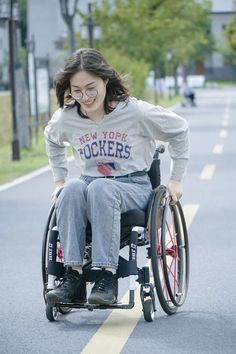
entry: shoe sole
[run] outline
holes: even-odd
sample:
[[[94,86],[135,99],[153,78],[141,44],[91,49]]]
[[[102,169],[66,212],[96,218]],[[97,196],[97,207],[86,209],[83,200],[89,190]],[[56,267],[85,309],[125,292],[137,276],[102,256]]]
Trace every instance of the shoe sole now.
[[[88,301],[89,304],[102,305],[112,305],[117,303],[117,299],[114,299],[113,301],[101,299],[102,298],[89,298]]]
[[[56,296],[52,294],[48,295],[48,293],[46,296],[47,302],[51,304],[60,303],[86,303],[87,301],[86,297],[85,299],[63,299]]]

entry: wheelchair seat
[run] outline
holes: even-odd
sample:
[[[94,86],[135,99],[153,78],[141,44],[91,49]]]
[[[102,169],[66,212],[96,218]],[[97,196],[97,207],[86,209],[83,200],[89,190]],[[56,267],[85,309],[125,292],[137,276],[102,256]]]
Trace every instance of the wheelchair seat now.
[[[147,211],[144,210],[134,209],[121,214],[121,227],[129,227],[136,226],[145,227],[147,222]]]

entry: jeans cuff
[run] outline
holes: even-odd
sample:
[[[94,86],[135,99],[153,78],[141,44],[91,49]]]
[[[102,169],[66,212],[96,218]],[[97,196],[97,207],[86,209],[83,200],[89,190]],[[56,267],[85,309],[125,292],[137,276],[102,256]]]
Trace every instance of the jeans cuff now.
[[[118,264],[115,265],[110,263],[104,263],[96,262],[92,262],[92,267],[107,268],[111,268],[115,270],[117,270],[118,266]]]

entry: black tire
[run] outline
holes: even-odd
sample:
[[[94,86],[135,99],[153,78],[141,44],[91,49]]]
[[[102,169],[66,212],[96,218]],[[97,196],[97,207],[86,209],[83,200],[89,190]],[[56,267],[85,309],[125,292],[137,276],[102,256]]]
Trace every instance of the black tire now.
[[[43,237],[42,246],[42,276],[44,287],[44,289],[43,294],[46,305],[46,312],[47,318],[51,321],[53,321],[53,316],[52,311],[53,311],[50,305],[46,303],[46,294],[48,290],[47,289],[48,277],[47,270],[48,262],[47,258],[48,248],[48,236],[49,230],[51,230],[56,224],[56,217],[55,208],[53,204],[50,210],[45,229]],[[72,308],[68,307],[62,307],[58,306],[56,310],[62,314],[66,314],[72,311]]]
[[[167,288],[172,303],[176,306],[182,306],[186,298],[187,294],[189,278],[189,247],[187,230],[184,216],[180,202],[174,205],[170,205],[168,200],[166,200],[166,205],[163,220],[161,240],[162,244],[163,269]]]
[[[58,312],[56,307],[50,304],[46,303],[46,315],[47,319],[51,322],[56,321]]]
[[[143,309],[144,319],[148,322],[153,322],[154,320],[154,312],[153,301],[150,299],[148,299],[144,301],[143,305]]]
[[[155,285],[158,298],[161,306],[165,312],[169,315],[175,314],[178,308],[171,300],[167,287],[165,279],[164,268],[163,263],[162,240],[162,224],[163,226],[166,204],[166,186],[159,186],[155,192],[154,198],[151,211],[150,228],[150,250],[151,262],[154,280]]]
[[[42,245],[42,257],[41,261],[42,273],[42,278],[44,286],[44,291],[43,293],[45,301],[46,301],[45,297],[47,290],[47,284],[48,280],[47,271],[47,259],[48,239],[48,233],[50,229],[55,223],[56,214],[55,213],[55,208],[53,204],[49,212],[47,221],[44,232],[43,236]]]
[[[72,311],[72,308],[68,307],[62,307],[58,306],[58,310],[61,314],[65,315]]]

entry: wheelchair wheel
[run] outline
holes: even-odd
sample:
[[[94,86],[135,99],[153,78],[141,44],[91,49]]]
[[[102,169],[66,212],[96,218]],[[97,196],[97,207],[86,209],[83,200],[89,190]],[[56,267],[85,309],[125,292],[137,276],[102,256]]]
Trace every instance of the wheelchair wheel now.
[[[176,206],[169,203],[169,198],[166,197],[166,189],[164,186],[160,186],[155,195],[152,207],[150,227],[150,249],[151,261],[155,285],[159,301],[164,311],[169,315],[173,314],[177,311],[178,307],[182,305],[186,297],[188,284],[189,266],[189,254],[186,227],[181,207],[178,202]]]
[[[154,312],[153,301],[150,299],[148,299],[144,301],[143,306],[143,310],[144,318],[147,322],[151,322],[154,321]]]
[[[49,233],[56,225],[56,216],[54,204],[50,209],[43,237],[42,248],[42,276],[44,288],[43,293],[44,298],[46,305],[46,315],[50,322],[55,320],[57,316],[57,312],[60,312],[62,314],[66,314],[70,312],[71,312],[72,308],[68,307],[59,307],[61,306],[54,307],[47,303],[46,300],[46,294],[48,290],[47,288],[48,282],[48,253]],[[54,286],[58,285],[60,281],[60,279],[55,277],[56,278],[54,284]]]
[[[51,208],[52,209],[50,209],[46,225],[43,236],[42,245],[42,256],[41,260],[42,274],[42,278],[44,286],[44,299],[46,294],[48,278],[47,274],[48,252],[48,236],[49,230],[51,230],[56,224],[56,219],[55,208],[53,204]]]
[[[189,248],[187,230],[183,212],[181,205],[179,202],[177,204],[166,207],[165,213],[170,213],[170,216],[166,215],[164,216],[165,222],[162,228],[162,237],[161,235],[162,245],[163,267],[167,289],[172,303],[176,306],[181,306],[184,302],[186,298],[188,288],[189,276]],[[170,218],[172,218],[172,223],[169,222]],[[170,224],[173,229],[170,229]]]
[[[58,314],[57,308],[56,307],[51,305],[47,303],[46,306],[46,316],[47,318],[50,322],[55,321],[56,321]]]

